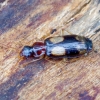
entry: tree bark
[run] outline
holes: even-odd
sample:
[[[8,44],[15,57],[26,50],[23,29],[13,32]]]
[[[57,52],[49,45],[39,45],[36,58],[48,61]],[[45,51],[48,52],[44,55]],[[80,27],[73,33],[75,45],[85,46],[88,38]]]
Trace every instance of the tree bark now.
[[[100,0],[18,0],[1,0],[0,3],[0,100],[12,100],[10,99],[17,100],[100,100],[100,43]],[[22,49],[25,45],[29,45],[29,46],[33,45],[35,41],[44,41],[47,37],[61,35],[66,35],[68,34],[75,34],[85,36],[89,38],[93,41],[93,49],[91,53],[87,56],[64,61],[63,59],[57,60],[49,60],[43,59],[33,62],[33,59],[23,59],[19,56]]]

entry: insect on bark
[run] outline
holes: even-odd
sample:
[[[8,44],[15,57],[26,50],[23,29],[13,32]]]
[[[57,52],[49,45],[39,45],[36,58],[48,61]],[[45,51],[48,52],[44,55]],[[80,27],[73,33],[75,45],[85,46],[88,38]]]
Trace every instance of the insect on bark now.
[[[64,57],[68,58],[72,58],[79,57],[79,56],[88,54],[92,49],[93,47],[92,41],[88,38],[82,36],[74,35],[65,35],[67,36],[62,36],[50,37],[44,40],[44,42],[36,42],[32,45],[34,46],[24,46],[24,47],[21,52],[21,56],[25,57],[26,58],[32,57],[35,58],[39,58],[43,56],[44,57],[46,56],[52,58],[64,58]]]

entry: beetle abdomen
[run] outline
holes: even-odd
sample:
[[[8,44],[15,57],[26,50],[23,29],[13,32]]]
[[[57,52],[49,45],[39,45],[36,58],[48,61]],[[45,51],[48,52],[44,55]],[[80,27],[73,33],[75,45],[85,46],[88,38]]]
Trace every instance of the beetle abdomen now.
[[[76,35],[69,35],[65,36],[60,36],[47,38],[45,41],[46,47],[46,55],[49,57],[57,58],[58,57],[69,57],[67,58],[75,57],[79,56],[88,52],[91,50],[92,50],[92,41],[89,39],[88,38]]]

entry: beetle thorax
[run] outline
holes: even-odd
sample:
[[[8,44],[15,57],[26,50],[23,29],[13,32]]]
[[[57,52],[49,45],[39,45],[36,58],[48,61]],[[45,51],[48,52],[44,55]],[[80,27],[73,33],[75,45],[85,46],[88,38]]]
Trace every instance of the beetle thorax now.
[[[34,53],[34,57],[37,57],[35,58],[40,57],[44,55],[46,51],[45,46],[43,42],[35,42],[33,46],[32,50]]]

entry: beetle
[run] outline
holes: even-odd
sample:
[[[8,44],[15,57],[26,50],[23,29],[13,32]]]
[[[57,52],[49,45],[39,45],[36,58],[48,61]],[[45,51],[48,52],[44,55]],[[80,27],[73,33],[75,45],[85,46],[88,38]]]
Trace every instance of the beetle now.
[[[39,58],[43,56],[43,57],[46,56],[50,58],[65,58],[63,57],[71,58],[80,57],[78,56],[89,54],[90,51],[92,51],[93,46],[92,42],[93,41],[88,38],[83,36],[73,35],[64,35],[66,36],[62,36],[50,37],[44,40],[44,42],[36,42],[31,46],[24,46],[24,47],[21,52],[20,54],[22,54],[20,55],[26,58],[32,57],[35,58]]]

